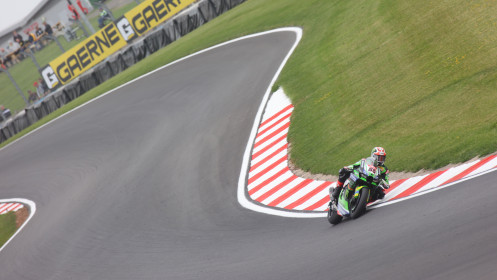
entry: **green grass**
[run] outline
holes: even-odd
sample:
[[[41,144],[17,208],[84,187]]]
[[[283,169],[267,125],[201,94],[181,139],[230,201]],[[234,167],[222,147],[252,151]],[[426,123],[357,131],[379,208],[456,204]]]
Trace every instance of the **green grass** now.
[[[497,91],[495,86],[497,79],[497,50],[493,38],[497,37],[497,4],[495,0],[463,1],[399,1],[283,0],[250,0],[153,55],[93,90],[63,110],[67,110],[124,82],[181,57],[215,44],[244,35],[279,27],[300,26],[304,31],[303,39],[276,82],[283,87],[295,105],[289,137],[292,146],[290,158],[299,168],[314,173],[336,174],[339,168],[368,155],[374,146],[384,146],[388,154],[387,166],[394,171],[415,171],[421,169],[435,169],[450,163],[462,162],[475,157],[495,152],[497,145]]]
[[[1,215],[0,216],[0,247],[14,234],[17,229],[16,228],[16,216],[14,212],[9,212],[9,213]]]

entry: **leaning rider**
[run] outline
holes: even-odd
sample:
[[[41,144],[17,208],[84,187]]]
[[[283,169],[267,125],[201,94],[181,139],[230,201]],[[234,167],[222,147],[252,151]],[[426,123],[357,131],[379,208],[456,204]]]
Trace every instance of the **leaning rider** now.
[[[389,170],[384,164],[386,157],[386,153],[383,147],[376,147],[372,150],[370,159],[374,163],[375,167],[379,168],[380,172],[381,179],[385,180],[388,189],[389,185],[388,176]],[[338,201],[338,198],[341,191],[345,182],[349,177],[353,170],[361,166],[361,160],[352,165],[346,166],[340,169],[339,174],[339,178],[335,187],[332,192],[332,201]],[[381,188],[378,188],[378,194],[377,199],[384,199],[385,194]],[[354,191],[354,190],[349,188],[349,190]],[[352,187],[349,183],[349,187]]]

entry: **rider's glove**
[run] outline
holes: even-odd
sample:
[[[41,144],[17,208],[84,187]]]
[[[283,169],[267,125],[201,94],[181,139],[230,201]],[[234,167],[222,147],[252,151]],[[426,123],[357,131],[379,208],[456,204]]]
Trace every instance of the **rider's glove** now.
[[[385,196],[385,194],[383,190],[382,189],[378,189],[378,199],[380,199],[380,200],[384,198]]]
[[[383,181],[381,182],[384,189],[389,189],[390,187],[390,186],[385,180],[381,180]]]

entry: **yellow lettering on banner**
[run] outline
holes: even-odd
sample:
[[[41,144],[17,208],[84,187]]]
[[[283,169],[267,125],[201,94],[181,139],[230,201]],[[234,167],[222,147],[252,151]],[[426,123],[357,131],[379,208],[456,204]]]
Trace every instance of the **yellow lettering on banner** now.
[[[189,5],[197,0],[146,0],[128,12],[120,19],[115,22],[109,24],[102,29],[49,63],[42,71],[42,76],[51,88],[55,86],[59,83],[66,84],[73,79],[97,64],[124,46],[136,37],[142,35],[173,16]]]
[[[60,56],[51,62],[49,64],[62,84],[66,84],[70,81],[95,65],[127,44],[114,23],[110,23],[102,29]]]
[[[170,18],[189,5],[197,0],[146,0],[139,5],[128,12],[123,16],[127,19],[138,36],[142,35],[166,20]]]

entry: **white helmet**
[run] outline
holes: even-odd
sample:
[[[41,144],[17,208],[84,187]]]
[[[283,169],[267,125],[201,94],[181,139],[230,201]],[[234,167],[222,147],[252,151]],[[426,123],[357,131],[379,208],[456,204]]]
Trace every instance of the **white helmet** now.
[[[375,161],[378,165],[383,165],[386,159],[386,153],[384,148],[380,147],[374,147],[371,153],[371,157],[373,157]]]

